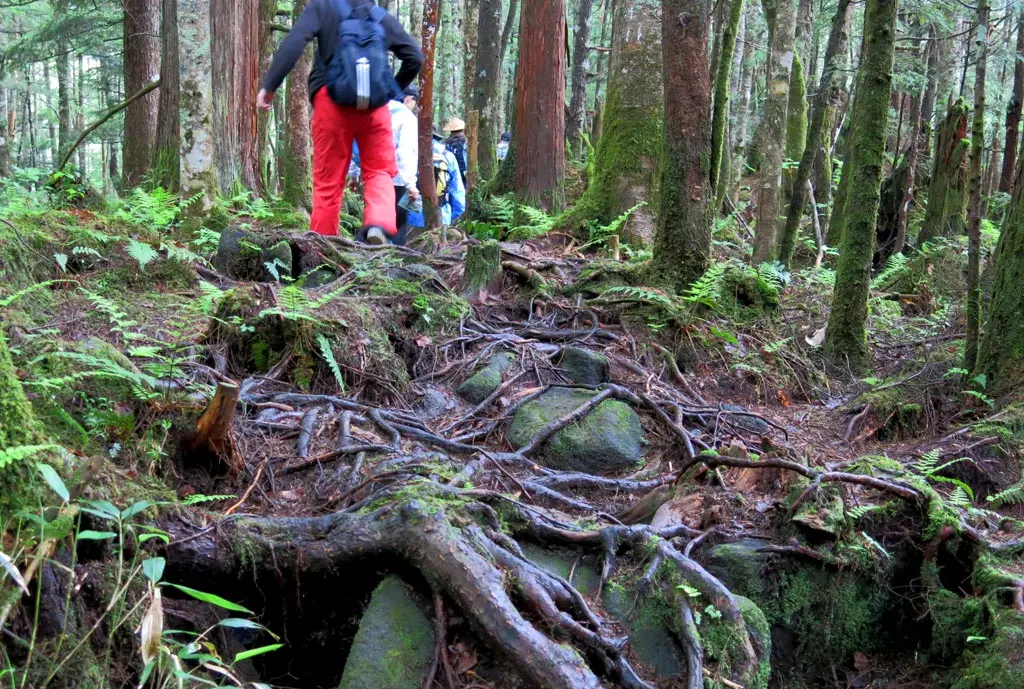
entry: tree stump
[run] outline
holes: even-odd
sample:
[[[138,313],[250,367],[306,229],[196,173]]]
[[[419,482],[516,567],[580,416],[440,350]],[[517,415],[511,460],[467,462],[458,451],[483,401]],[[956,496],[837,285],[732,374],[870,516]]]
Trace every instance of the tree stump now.
[[[488,294],[500,293],[503,279],[503,270],[501,262],[501,248],[498,241],[491,239],[469,246],[465,260],[465,266],[462,284],[462,293],[464,297],[476,301],[484,301]]]

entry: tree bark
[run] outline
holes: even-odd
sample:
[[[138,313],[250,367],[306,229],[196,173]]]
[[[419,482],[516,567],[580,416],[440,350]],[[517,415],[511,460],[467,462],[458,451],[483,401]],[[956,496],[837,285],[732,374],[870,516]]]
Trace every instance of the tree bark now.
[[[903,253],[906,244],[909,208],[914,201],[920,145],[923,139],[920,130],[921,114],[922,92],[912,96],[910,112],[910,129],[912,137],[909,143],[906,162],[907,168],[907,185],[898,211],[896,236],[891,250],[892,254]]]
[[[63,31],[58,37],[57,43],[56,72],[58,87],[58,140],[57,149],[61,157],[66,148],[72,142],[70,112],[70,45]],[[68,0],[54,0],[54,16],[61,18],[67,13],[68,5]],[[34,161],[35,151],[34,141],[29,141],[32,145],[32,156]],[[27,79],[31,78],[31,65],[26,71]],[[31,91],[27,89],[26,94],[27,99],[31,97]],[[31,120],[27,125],[32,126]]]
[[[977,48],[971,152],[969,164],[969,183],[970,187],[969,210],[966,324],[967,328],[963,369],[973,372],[976,366],[979,346],[981,323],[980,257],[981,249],[981,223],[984,211],[982,203],[982,159],[984,155],[985,142],[986,75],[987,66],[989,9],[988,0],[978,0],[976,39]]]
[[[276,0],[260,0],[257,19],[258,25],[258,56],[257,81],[269,71],[274,52],[275,41],[273,25],[275,24],[278,5]],[[263,188],[268,191],[273,190],[273,181],[271,175],[271,161],[273,157],[273,148],[271,140],[271,132],[272,116],[278,111],[264,112],[256,109],[257,130],[256,137],[257,165]],[[279,128],[283,123],[276,123]],[[280,102],[275,98],[275,103]]]
[[[285,142],[282,153],[281,182],[283,200],[293,206],[312,211],[311,122],[307,83],[313,57],[313,46],[308,46],[287,79],[285,96],[286,120]],[[307,0],[294,0],[292,15],[293,24],[298,19],[307,4]]]
[[[966,189],[967,177],[966,173],[967,147],[965,140],[967,135],[968,113],[966,105],[961,100],[950,104],[945,121],[939,131],[929,189],[927,210],[917,240],[918,247],[937,237],[951,237],[963,234],[966,221],[966,208],[967,200]]]
[[[783,159],[785,151],[790,84],[794,57],[795,15],[795,0],[779,0],[776,6],[772,32],[768,95],[761,127],[762,157],[757,206],[757,220],[753,258],[754,264],[771,261],[775,255],[776,228],[779,214]]]
[[[180,104],[181,91],[178,19],[178,7],[177,0],[162,0],[161,48],[159,106],[159,112],[154,160],[152,165],[155,183],[170,191],[178,192],[180,184],[180,151],[181,147]]]
[[[214,170],[214,149],[211,56],[208,49],[210,38],[210,0],[179,0],[179,46],[182,69],[181,93],[182,123],[182,144],[180,160],[180,182],[182,199],[198,199],[184,208],[186,214],[203,215],[211,209],[216,197],[216,182]]]
[[[867,363],[868,347],[866,328],[868,295],[874,248],[881,179],[884,165],[889,99],[891,90],[895,39],[897,0],[868,0],[865,12],[865,37],[856,97],[852,114],[851,166],[849,170],[852,182],[845,210],[847,221],[842,237],[831,311],[827,328],[825,352],[837,366],[858,370]]]
[[[732,165],[732,179],[728,181],[728,187],[725,191],[730,197],[734,205],[738,202],[739,183],[742,178],[747,157],[747,147],[749,139],[749,125],[752,93],[754,89],[755,76],[754,71],[754,43],[750,28],[751,21],[748,16],[747,23],[747,37],[744,42],[743,55],[741,61],[741,79],[739,85],[739,99],[736,109],[735,132],[735,144],[731,153],[734,158]]]
[[[84,62],[84,56],[80,54],[77,57],[76,82],[77,104],[74,127],[76,133],[81,133],[85,127],[85,88],[84,77],[85,73]],[[82,171],[83,179],[87,174],[87,160],[85,147],[79,147],[77,151],[78,163],[78,168]]]
[[[487,0],[465,0],[463,27],[463,72],[462,95],[463,100],[461,107],[463,118],[468,118],[470,112],[475,109],[475,86],[476,82],[475,67],[479,49],[478,43],[481,2]]]
[[[1005,122],[1006,131],[1005,136],[1004,154],[999,184],[999,191],[1011,193],[1011,185],[1018,155],[1021,116],[1024,103],[1024,8],[1021,8],[1018,22],[1016,49],[1014,64],[1014,77],[1012,95],[1007,107]]]
[[[421,36],[424,14],[424,4],[425,0],[410,0],[409,11],[409,33],[414,36]]]
[[[998,396],[1019,392],[1024,383],[1024,320],[1021,316],[1021,294],[1024,289],[1024,157],[1019,157],[1012,186],[1013,200],[1003,225],[994,258],[994,276],[992,296],[988,309],[988,317],[979,354],[977,372],[986,375],[989,393]]]
[[[710,0],[665,0],[663,7],[664,121],[664,156],[662,164],[660,211],[652,267],[655,280],[681,291],[703,274],[709,264],[713,215],[709,168],[711,141],[711,88],[707,49]]]
[[[126,96],[136,93],[160,77],[160,0],[124,0],[124,87]],[[154,158],[159,110],[159,94],[153,93],[129,106],[125,113],[125,130],[122,159],[123,185],[126,189],[140,184],[149,170]],[[62,145],[68,143],[62,138]]]
[[[568,120],[566,126],[566,136],[574,156],[579,157],[583,150],[583,135],[586,131],[586,97],[590,66],[590,45],[594,0],[580,0],[575,20],[575,31],[572,61],[571,95]]]
[[[712,122],[712,144],[710,170],[711,174],[711,186],[713,190],[717,188],[722,167],[723,153],[726,143],[726,125],[728,112],[730,76],[733,65],[733,55],[740,21],[743,11],[743,0],[731,0],[730,14],[722,32],[721,49],[716,77]]]
[[[10,159],[11,141],[13,133],[13,128],[10,123],[8,97],[8,91],[4,85],[6,74],[6,58],[0,53],[0,177],[6,177],[11,173]]]
[[[419,118],[419,188],[424,201],[424,215],[427,229],[440,227],[440,215],[438,205],[438,198],[433,169],[433,138],[434,62],[440,7],[440,0],[424,0],[422,20],[421,44],[425,60],[419,78],[421,112]]]
[[[846,65],[846,54],[849,37],[848,29],[854,6],[850,0],[839,0],[833,20],[824,58],[824,64],[807,137],[807,143],[800,160],[793,184],[793,192],[780,243],[779,260],[788,267],[792,259],[800,224],[807,200],[806,185],[812,174],[816,156],[823,150],[828,156],[830,128],[825,127],[829,120],[828,114],[837,107],[841,91],[840,77]]]
[[[520,48],[517,72],[515,128],[516,155],[514,190],[521,201],[556,213],[564,207],[565,148],[566,34],[566,0],[534,0],[528,10],[521,13],[520,28]]]
[[[216,178],[221,194],[228,195],[237,184],[257,195],[262,195],[264,191],[259,166],[258,113],[255,102],[260,76],[258,72],[260,45],[259,14],[255,5],[237,3],[233,0],[210,0],[210,29],[211,37],[215,167]]]
[[[624,228],[625,237],[632,243],[647,245],[653,243],[657,222],[659,167],[663,149],[664,126],[663,119],[664,100],[663,96],[662,23],[660,3],[649,0],[618,0],[615,5],[612,54],[610,58],[607,97],[602,119],[602,133],[595,160],[596,174],[581,204],[585,215],[602,223],[609,222],[627,210],[645,201],[648,205],[635,211]]]
[[[502,0],[481,0],[478,27],[473,109],[480,113],[478,149],[479,171],[482,179],[490,181],[497,173],[498,167],[497,148],[500,137],[499,129],[500,119],[501,48]]]

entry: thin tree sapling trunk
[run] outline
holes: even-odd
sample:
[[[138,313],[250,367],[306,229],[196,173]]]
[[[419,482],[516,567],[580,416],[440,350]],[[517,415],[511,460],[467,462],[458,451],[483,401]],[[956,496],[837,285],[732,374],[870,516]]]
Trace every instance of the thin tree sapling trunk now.
[[[977,363],[981,323],[980,259],[981,247],[981,222],[983,218],[982,191],[982,161],[985,145],[986,72],[987,68],[989,7],[988,0],[978,0],[977,16],[978,24],[975,33],[977,45],[975,84],[974,89],[975,106],[973,118],[971,151],[969,165],[969,183],[970,187],[968,233],[968,252],[966,320],[967,328],[963,368],[973,372]]]
[[[427,230],[441,226],[438,199],[433,170],[433,151],[434,93],[434,59],[440,10],[440,0],[424,0],[421,31],[421,44],[425,60],[419,75],[419,82],[421,111],[419,117],[419,189],[423,197],[424,217]]]
[[[722,33],[721,46],[716,77],[712,121],[712,144],[710,168],[712,189],[716,190],[719,183],[726,144],[726,123],[728,111],[731,69],[733,68],[733,55],[741,17],[743,12],[743,0],[731,0],[730,12]]]
[[[571,95],[568,120],[566,126],[566,136],[574,156],[579,157],[583,149],[583,135],[586,130],[586,98],[590,67],[590,48],[589,44],[591,35],[594,0],[579,0],[575,21],[575,30],[572,62]]]

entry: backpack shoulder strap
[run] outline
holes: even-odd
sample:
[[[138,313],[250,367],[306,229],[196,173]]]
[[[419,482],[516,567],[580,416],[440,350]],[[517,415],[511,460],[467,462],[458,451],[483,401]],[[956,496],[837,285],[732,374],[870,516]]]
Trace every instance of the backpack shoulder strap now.
[[[352,10],[351,6],[347,0],[332,0],[332,4],[339,15],[340,20],[344,21],[350,18],[352,14]]]
[[[374,5],[369,14],[370,21],[380,24],[387,15],[387,12],[384,8]]]

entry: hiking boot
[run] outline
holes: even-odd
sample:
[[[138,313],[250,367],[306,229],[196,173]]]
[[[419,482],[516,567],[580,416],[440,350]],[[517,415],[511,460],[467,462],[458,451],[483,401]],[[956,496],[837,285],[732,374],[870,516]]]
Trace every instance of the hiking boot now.
[[[377,226],[370,226],[366,231],[365,243],[374,246],[380,246],[388,243],[388,236],[382,228]]]

